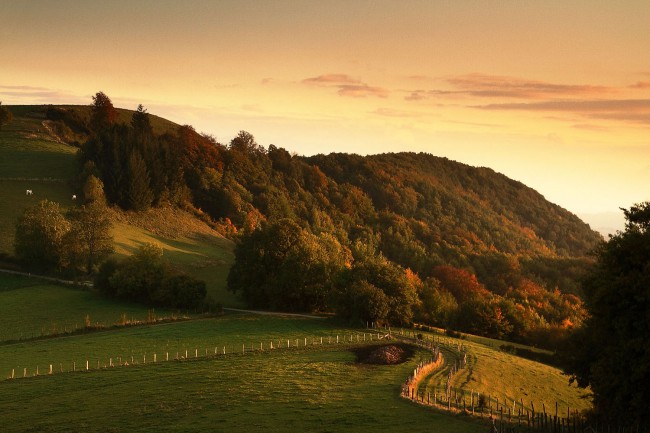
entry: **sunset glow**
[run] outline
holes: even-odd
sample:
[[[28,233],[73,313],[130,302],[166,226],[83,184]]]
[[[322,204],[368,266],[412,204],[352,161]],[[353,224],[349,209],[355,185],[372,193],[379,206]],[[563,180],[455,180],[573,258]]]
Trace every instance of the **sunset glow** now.
[[[336,152],[367,154],[405,151],[426,152],[476,166],[488,166],[541,192],[547,199],[579,215],[612,212],[650,197],[650,2],[556,1],[535,2],[403,1],[117,1],[93,2],[70,0],[56,2],[3,0],[0,15],[0,100],[4,104],[89,104],[94,93],[103,90],[118,107],[135,109],[141,102],[149,112],[214,135],[225,144],[240,130],[249,130],[264,147],[273,144],[303,155]]]

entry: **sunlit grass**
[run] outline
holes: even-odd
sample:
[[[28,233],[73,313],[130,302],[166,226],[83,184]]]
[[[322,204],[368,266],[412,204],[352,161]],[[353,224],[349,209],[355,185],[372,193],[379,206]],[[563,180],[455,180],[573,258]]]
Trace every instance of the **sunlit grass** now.
[[[95,293],[65,286],[45,283],[41,280],[9,275],[0,273],[0,342],[10,340],[18,340],[71,332],[83,328],[87,317],[92,325],[113,326],[124,318],[128,321],[146,321],[151,309],[141,305],[108,299]],[[182,316],[190,313],[172,311],[164,309],[155,309],[154,314],[158,317]]]
[[[416,406],[398,396],[401,382],[413,366],[414,361],[396,366],[371,366],[354,364],[354,355],[342,347],[317,350],[275,351],[243,356],[237,355],[198,361],[159,363],[155,365],[116,368],[86,373],[61,374],[24,380],[0,382],[0,407],[3,411],[3,431],[84,432],[341,432],[412,432],[416,431],[473,432],[486,428],[463,417],[448,416]]]
[[[517,411],[520,407],[523,400],[523,410],[531,410],[533,405],[538,410],[545,406],[548,411],[555,408],[556,401],[561,412],[566,413],[567,408],[581,410],[588,409],[591,405],[588,392],[574,385],[570,385],[568,376],[562,374],[561,370],[555,367],[536,362],[504,352],[496,348],[498,341],[471,337],[463,340],[445,337],[443,351],[446,366],[427,377],[421,384],[421,392],[440,395],[447,383],[447,372],[458,360],[457,343],[465,347],[467,355],[467,366],[454,375],[451,384],[452,390],[470,396],[472,392],[481,394],[490,400],[492,406],[496,408],[497,401],[506,411],[508,407]]]

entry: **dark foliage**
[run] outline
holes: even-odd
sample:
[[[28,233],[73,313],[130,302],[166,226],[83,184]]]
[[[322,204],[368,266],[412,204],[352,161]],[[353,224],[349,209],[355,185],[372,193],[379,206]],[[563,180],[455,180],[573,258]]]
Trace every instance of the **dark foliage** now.
[[[136,253],[119,263],[113,260],[108,260],[101,265],[95,279],[95,287],[101,292],[106,295],[149,305],[176,308],[199,308],[203,303],[207,293],[205,283],[189,276],[171,267],[167,262],[162,259],[162,251],[158,246],[147,244],[138,249]]]
[[[650,346],[647,341],[650,337],[650,201],[633,206],[625,212],[627,222],[625,232],[619,232],[607,242],[600,245],[596,252],[598,262],[584,283],[586,303],[590,316],[583,327],[574,334],[561,352],[564,368],[581,387],[591,386],[596,414],[604,422],[624,426],[650,425],[650,389],[647,385],[650,381]]]

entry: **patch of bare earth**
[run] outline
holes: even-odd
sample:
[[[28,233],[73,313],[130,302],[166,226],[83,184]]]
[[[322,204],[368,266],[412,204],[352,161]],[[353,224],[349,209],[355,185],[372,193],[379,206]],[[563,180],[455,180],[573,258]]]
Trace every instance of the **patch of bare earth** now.
[[[353,349],[358,363],[366,364],[385,365],[391,365],[400,364],[407,361],[414,354],[414,350],[411,346],[403,344],[388,344],[390,345],[362,347]]]

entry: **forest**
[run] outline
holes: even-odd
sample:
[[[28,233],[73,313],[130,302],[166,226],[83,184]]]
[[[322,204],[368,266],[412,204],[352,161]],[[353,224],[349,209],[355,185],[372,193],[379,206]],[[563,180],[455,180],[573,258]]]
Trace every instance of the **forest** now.
[[[67,107],[50,107],[46,115],[62,133],[74,138],[78,146],[79,174],[74,186],[82,194],[100,181],[108,204],[135,211],[164,206],[187,208],[237,242],[236,260],[228,278],[229,288],[240,293],[251,307],[277,310],[334,312],[353,322],[436,325],[553,348],[570,328],[580,325],[586,316],[580,281],[594,263],[589,254],[603,238],[571,213],[551,203],[534,190],[488,168],[474,167],[425,153],[399,153],[364,156],[349,154],[321,154],[309,157],[296,155],[281,147],[259,145],[252,134],[242,131],[226,145],[186,124],[170,130],[155,130],[145,109],[140,105],[128,122],[121,122],[108,96],[98,92],[87,115]]]

